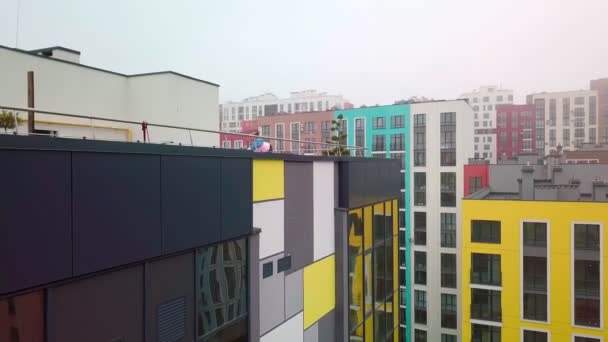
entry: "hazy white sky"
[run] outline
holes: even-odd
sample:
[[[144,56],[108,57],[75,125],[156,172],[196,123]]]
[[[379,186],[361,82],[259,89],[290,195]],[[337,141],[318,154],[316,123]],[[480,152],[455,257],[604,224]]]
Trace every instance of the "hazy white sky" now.
[[[570,90],[588,88],[590,79],[608,76],[608,0],[224,0],[21,0],[18,48],[29,49],[58,45],[82,51],[81,63],[130,74],[170,69],[220,84],[220,101],[235,100],[269,91],[284,98],[291,91],[313,88],[343,95],[357,105],[385,104],[414,95],[438,98],[453,98],[482,84],[498,84],[516,91],[516,100],[523,101],[525,94],[535,91]],[[17,0],[0,0],[0,45],[15,47],[17,23]]]

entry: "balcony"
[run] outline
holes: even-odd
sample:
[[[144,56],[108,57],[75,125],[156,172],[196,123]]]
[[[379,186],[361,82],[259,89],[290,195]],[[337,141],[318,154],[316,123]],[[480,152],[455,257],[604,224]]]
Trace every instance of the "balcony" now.
[[[501,286],[502,273],[500,272],[477,271],[471,270],[470,275],[470,283],[473,284],[482,285],[497,286]]]
[[[497,322],[502,322],[501,310],[502,312],[501,307],[496,308],[492,309],[489,304],[470,304],[471,315],[471,319],[476,319]]]

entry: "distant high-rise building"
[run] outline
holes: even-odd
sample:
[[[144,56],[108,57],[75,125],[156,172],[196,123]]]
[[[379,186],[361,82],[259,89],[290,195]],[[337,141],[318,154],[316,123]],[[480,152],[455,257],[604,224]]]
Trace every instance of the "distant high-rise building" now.
[[[586,143],[597,144],[598,120],[598,92],[594,90],[579,90],[575,91],[531,94],[527,96],[527,103],[535,106],[536,126],[536,141],[537,153],[542,156],[557,148],[558,144],[564,149],[573,149]]]
[[[535,127],[535,109],[533,105],[514,105],[506,104],[506,105],[496,105],[497,118],[496,127],[496,151],[498,159],[509,158],[513,158],[522,153],[530,153],[536,151]]]
[[[291,92],[289,98],[280,99],[272,93],[268,93],[257,96],[247,98],[240,102],[227,102],[222,104],[221,127],[222,131],[237,132],[241,131],[240,123],[244,120],[251,120],[261,116],[267,116],[308,112],[326,111],[352,108],[352,104],[347,101],[340,95],[331,95],[324,92],[319,93],[315,90],[303,90],[305,91]]]
[[[468,100],[469,104],[473,109],[474,117],[473,123],[474,127],[474,157],[488,160],[494,164],[497,158],[496,143],[496,106],[503,104],[513,104],[513,90],[502,89],[496,86],[483,86],[469,93],[462,94],[461,98]]]
[[[604,78],[602,79],[592,80],[590,83],[590,89],[597,91],[598,95],[598,138],[600,143],[604,144],[608,144],[608,78]]]

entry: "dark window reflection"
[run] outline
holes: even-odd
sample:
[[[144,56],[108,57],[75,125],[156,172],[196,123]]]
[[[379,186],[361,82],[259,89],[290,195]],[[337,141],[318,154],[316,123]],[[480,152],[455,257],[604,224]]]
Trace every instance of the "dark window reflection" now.
[[[197,333],[198,341],[234,342],[247,340],[247,306],[246,267],[247,263],[246,256],[246,239],[227,242],[222,244],[198,249],[196,256],[197,303]]]

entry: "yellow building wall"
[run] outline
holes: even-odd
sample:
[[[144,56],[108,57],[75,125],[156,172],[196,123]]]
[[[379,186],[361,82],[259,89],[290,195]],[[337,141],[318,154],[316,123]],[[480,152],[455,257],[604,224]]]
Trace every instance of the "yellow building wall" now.
[[[312,264],[305,267],[303,272],[304,294],[304,329],[306,329],[322,318],[326,314],[335,308],[335,256],[331,255]]]
[[[604,275],[607,271],[606,235],[603,230],[608,226],[608,203],[482,200],[464,200],[462,219],[462,291],[462,341],[471,341],[470,311],[471,295],[470,287],[471,253],[501,254],[502,286],[502,341],[521,341],[521,328],[527,328],[550,331],[550,342],[571,342],[574,333],[596,337],[604,337],[604,341],[608,341],[608,334],[605,329],[608,312],[605,297],[608,293],[608,284],[604,280],[602,293],[603,297],[603,329],[589,329],[573,327],[571,294],[572,274],[571,268],[572,222],[600,223],[602,234],[602,263]],[[549,288],[549,323],[535,323],[520,320],[522,305],[520,295],[520,270],[521,222],[527,220],[547,221],[549,225],[549,270],[548,274]],[[501,221],[501,244],[493,244],[471,243],[471,220],[492,220]]]
[[[284,160],[261,160],[253,159],[253,202],[284,198]]]

